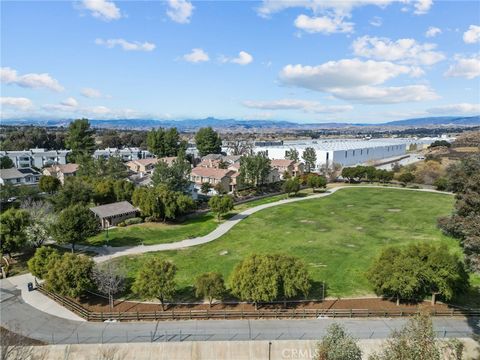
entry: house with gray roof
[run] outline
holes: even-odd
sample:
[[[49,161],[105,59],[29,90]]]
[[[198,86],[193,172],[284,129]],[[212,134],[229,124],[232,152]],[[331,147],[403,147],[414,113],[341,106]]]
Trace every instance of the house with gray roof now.
[[[95,215],[99,220],[103,229],[113,226],[115,226],[121,222],[125,221],[127,219],[135,217],[139,211],[139,209],[135,207],[127,201],[122,201],[109,204],[102,205],[95,207],[89,208]]]
[[[3,185],[9,184],[16,185],[37,185],[41,177],[41,173],[34,169],[30,168],[12,168],[8,169],[0,169],[0,184]]]

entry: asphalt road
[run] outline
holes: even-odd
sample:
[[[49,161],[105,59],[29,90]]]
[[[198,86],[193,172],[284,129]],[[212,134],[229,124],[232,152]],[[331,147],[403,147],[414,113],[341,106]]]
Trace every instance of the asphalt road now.
[[[320,339],[325,333],[326,327],[333,322],[342,323],[354,337],[361,339],[388,337],[392,330],[405,324],[406,319],[338,319],[294,320],[207,320],[144,322],[102,323],[84,322],[69,320],[44,313],[25,303],[22,299],[18,290],[4,286],[1,290],[0,303],[0,322],[3,327],[26,336],[53,344],[103,343],[150,342],[177,341],[185,341],[272,340]],[[434,327],[438,337],[464,337],[475,333],[480,334],[480,318],[435,318]]]

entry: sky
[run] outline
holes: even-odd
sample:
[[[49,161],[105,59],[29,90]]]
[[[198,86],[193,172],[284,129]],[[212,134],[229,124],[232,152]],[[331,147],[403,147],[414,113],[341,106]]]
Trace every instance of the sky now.
[[[340,122],[378,123],[390,120],[418,117],[480,114],[480,1],[384,0],[189,1],[185,0],[151,1],[86,0],[78,1],[5,1],[1,0],[1,118],[62,118],[119,119],[138,118],[161,119],[192,119],[209,117],[255,120],[285,120],[305,123]]]

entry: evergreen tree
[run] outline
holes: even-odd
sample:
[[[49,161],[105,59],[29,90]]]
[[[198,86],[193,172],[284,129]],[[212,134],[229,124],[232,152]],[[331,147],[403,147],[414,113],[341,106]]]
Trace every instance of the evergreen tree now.
[[[195,141],[197,149],[202,157],[209,154],[219,154],[221,151],[222,141],[218,133],[214,131],[210,126],[205,128],[200,128],[197,132],[195,136]]]

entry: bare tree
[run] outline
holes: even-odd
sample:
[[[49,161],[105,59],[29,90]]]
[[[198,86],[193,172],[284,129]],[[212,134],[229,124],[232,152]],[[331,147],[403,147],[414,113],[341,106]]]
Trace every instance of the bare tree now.
[[[4,328],[0,328],[0,360],[47,360],[48,350],[42,347],[35,347],[32,345],[41,345],[42,343],[36,340],[34,340],[20,334],[16,331],[11,331]]]
[[[227,144],[227,146],[230,151],[231,155],[246,155],[251,153],[253,149],[253,143],[249,140],[237,139],[233,139],[235,140],[229,140]]]
[[[333,163],[329,165],[322,165],[319,170],[320,174],[326,177],[329,182],[334,182],[341,173],[342,167],[339,163]]]
[[[124,290],[125,284],[125,276],[120,272],[115,264],[108,261],[105,265],[98,265],[94,268],[93,273],[93,279],[96,285],[98,290],[109,297],[110,310],[113,310],[113,297],[117,294]]]

